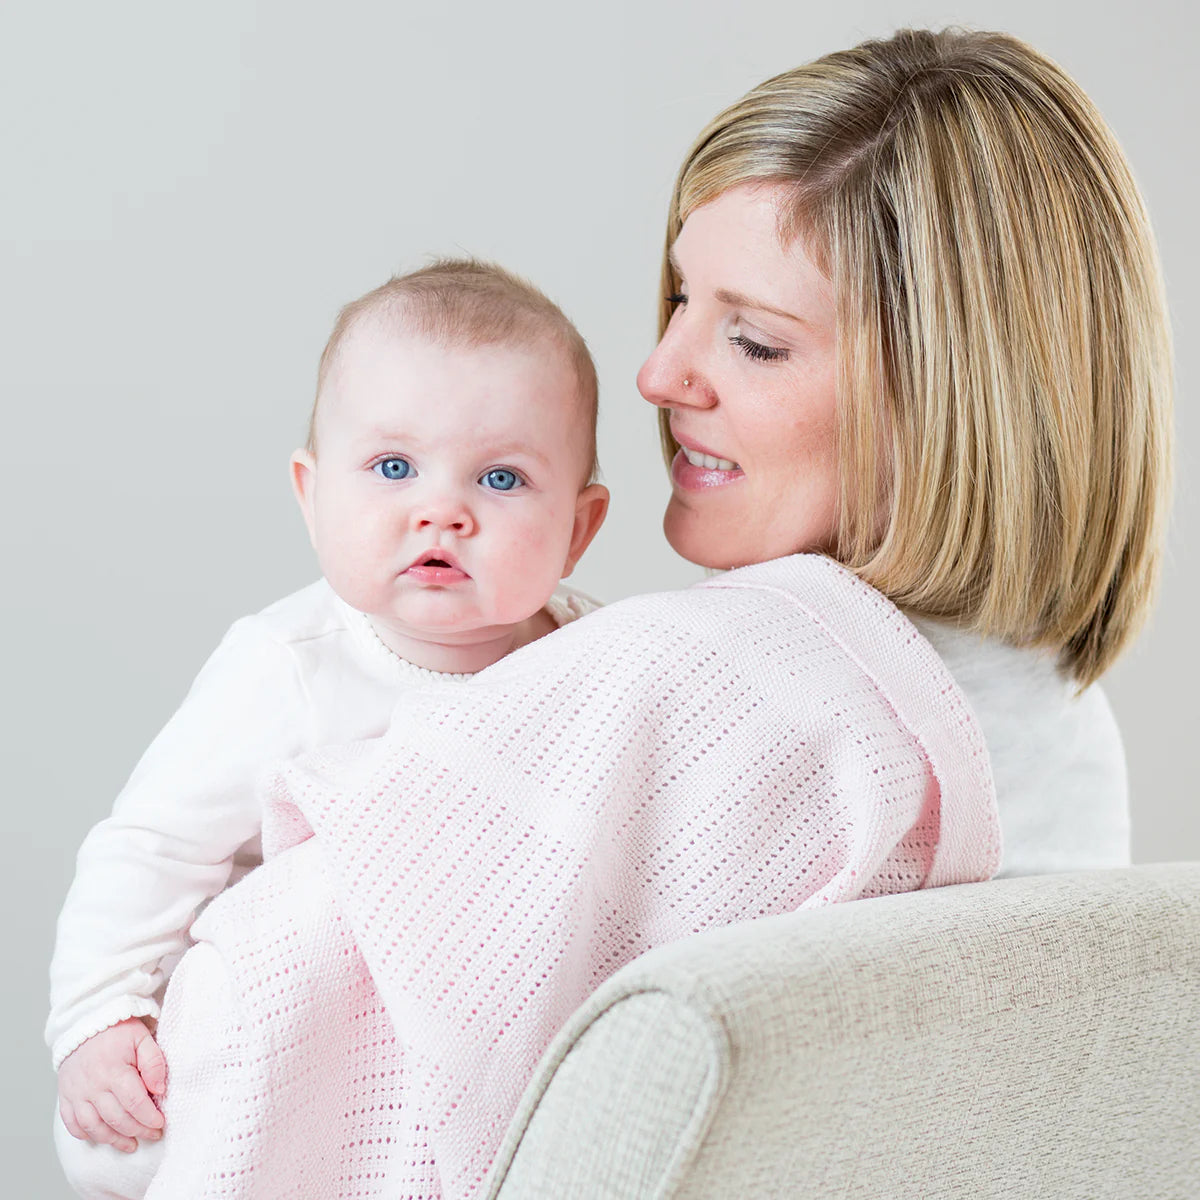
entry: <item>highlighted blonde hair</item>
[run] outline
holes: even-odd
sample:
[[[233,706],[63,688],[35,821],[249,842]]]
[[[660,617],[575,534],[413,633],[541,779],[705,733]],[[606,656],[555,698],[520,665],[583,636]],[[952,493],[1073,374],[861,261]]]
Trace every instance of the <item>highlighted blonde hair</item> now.
[[[756,182],[788,185],[791,199],[781,214],[781,243],[798,236],[832,283],[837,305],[840,496],[836,557],[897,603],[1019,644],[1051,648],[1082,687],[1100,675],[1141,626],[1150,606],[1160,568],[1170,492],[1172,364],[1164,291],[1148,215],[1120,146],[1088,97],[1057,65],[1010,35],[950,29],[939,32],[905,30],[886,41],[870,41],[768,80],[718,116],[698,138],[678,174],[668,222],[668,250],[690,212],[733,186]],[[681,284],[664,258],[664,298]],[[678,449],[659,414],[667,459]],[[664,299],[659,332],[671,315]]]
[[[399,330],[439,345],[472,347],[500,345],[518,349],[556,350],[564,355],[577,380],[580,422],[586,445],[587,484],[598,477],[596,439],[598,384],[594,362],[584,339],[562,310],[533,284],[495,264],[471,258],[441,258],[418,270],[395,277],[342,308],[319,361],[317,388],[308,428],[307,450],[317,454],[316,427],[321,398],[347,336],[365,319],[382,316]]]

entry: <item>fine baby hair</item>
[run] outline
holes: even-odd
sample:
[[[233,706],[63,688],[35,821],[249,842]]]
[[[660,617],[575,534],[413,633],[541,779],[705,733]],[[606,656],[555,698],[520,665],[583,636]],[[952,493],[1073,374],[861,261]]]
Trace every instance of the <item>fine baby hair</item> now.
[[[473,258],[439,258],[422,268],[394,277],[342,308],[319,361],[316,395],[309,424],[307,450],[317,452],[316,421],[321,397],[347,334],[363,319],[381,318],[416,336],[439,345],[473,347],[501,345],[516,348],[538,347],[548,340],[564,353],[578,382],[581,425],[588,433],[588,475],[584,483],[594,482],[599,474],[596,444],[598,385],[594,362],[583,337],[558,306],[530,282],[496,264]]]

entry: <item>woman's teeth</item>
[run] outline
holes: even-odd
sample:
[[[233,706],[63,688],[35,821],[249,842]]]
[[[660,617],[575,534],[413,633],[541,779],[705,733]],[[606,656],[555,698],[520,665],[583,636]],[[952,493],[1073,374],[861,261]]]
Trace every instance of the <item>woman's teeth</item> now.
[[[685,447],[681,447],[686,458],[692,466],[721,470],[732,470],[737,469],[737,464],[732,461],[693,451]]]

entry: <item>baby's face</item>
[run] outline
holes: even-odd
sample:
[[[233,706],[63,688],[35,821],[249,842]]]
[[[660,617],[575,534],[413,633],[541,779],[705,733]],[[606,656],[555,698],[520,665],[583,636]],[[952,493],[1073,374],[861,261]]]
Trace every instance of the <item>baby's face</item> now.
[[[586,415],[569,361],[551,342],[534,348],[441,346],[366,324],[351,332],[328,379],[317,418],[317,454],[301,501],[324,576],[346,602],[371,616],[380,633],[454,642],[464,636],[517,624],[539,611],[576,558],[577,508],[587,469]]]

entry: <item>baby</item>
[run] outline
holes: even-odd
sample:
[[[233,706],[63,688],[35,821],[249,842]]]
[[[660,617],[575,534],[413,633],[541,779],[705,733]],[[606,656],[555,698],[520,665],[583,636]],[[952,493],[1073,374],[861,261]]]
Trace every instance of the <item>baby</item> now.
[[[385,284],[343,309],[322,355],[308,442],[290,461],[293,484],[324,579],[234,624],[116,801],[113,814],[88,834],[60,920],[52,970],[52,1011],[45,1031],[59,1075],[59,1112],[73,1138],[133,1151],[138,1139],[159,1139],[167,1067],[152,1034],[164,983],[185,948],[196,909],[260,861],[261,812],[254,783],[265,765],[316,748],[380,735],[402,690],[436,672],[468,676],[595,607],[587,598],[560,585],[592,541],[607,511],[608,493],[595,479],[596,374],[584,340],[557,307],[530,285],[495,266],[448,259]]]

